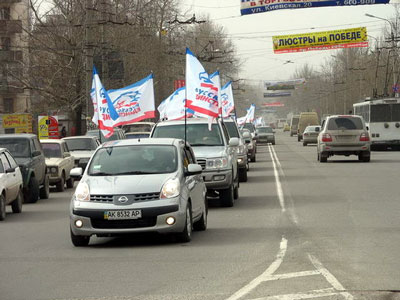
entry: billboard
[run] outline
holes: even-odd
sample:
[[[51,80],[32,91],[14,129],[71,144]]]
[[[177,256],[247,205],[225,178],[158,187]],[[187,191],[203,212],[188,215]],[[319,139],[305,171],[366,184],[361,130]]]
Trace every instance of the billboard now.
[[[267,107],[283,107],[285,106],[284,103],[278,102],[272,102],[270,103],[266,103],[262,104],[262,106]]]
[[[388,4],[390,0],[307,0],[309,1],[301,0],[241,0],[241,15],[245,15],[265,12],[284,9],[288,9],[311,8],[316,7],[339,6],[369,5],[372,4]]]
[[[0,133],[31,133],[33,132],[32,125],[32,115],[30,114],[3,114],[1,118],[2,132]]]
[[[58,139],[59,137],[58,124],[58,116],[39,116],[38,119],[38,131],[39,139]]]
[[[264,93],[264,98],[277,97],[287,97],[291,96],[291,92],[271,92],[269,93]]]
[[[359,28],[354,28],[338,30],[319,32],[290,35],[272,36],[274,53],[289,53],[316,50],[325,50],[343,48],[368,47],[368,39],[366,27],[357,27]]]

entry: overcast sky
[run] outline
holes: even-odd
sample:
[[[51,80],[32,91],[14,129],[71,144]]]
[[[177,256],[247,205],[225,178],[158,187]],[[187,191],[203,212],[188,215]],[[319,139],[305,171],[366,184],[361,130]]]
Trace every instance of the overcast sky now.
[[[311,51],[299,53],[283,54],[274,54],[272,48],[272,35],[280,35],[293,34],[340,29],[365,26],[369,35],[374,37],[381,35],[384,26],[390,27],[387,22],[365,16],[366,12],[384,18],[390,18],[394,16],[396,4],[380,5],[367,5],[348,7],[338,7],[310,8],[290,10],[280,10],[244,16],[240,16],[240,0],[183,0],[184,10],[195,13],[198,19],[201,14],[208,14],[213,21],[224,26],[228,34],[233,40],[237,47],[237,53],[245,62],[239,77],[244,79],[261,80],[288,79],[298,67],[305,63],[312,65],[316,70],[323,63],[325,59],[335,54],[336,50]],[[289,60],[293,62],[285,64]],[[370,41],[375,42],[371,37]]]

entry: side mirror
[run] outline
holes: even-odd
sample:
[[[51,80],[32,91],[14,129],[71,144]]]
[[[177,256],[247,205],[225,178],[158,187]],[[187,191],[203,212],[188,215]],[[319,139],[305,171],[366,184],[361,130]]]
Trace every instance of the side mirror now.
[[[316,127],[315,130],[315,132],[320,132],[320,128],[318,127]]]
[[[16,168],[10,168],[5,171],[7,173],[14,173]]]
[[[64,152],[63,155],[64,158],[71,157],[71,154],[68,152]]]
[[[366,130],[369,131],[369,127],[367,126],[366,125]]]
[[[231,138],[230,138],[229,142],[229,146],[231,147],[235,147],[239,146],[239,139],[235,137]]]
[[[198,164],[189,164],[187,168],[187,172],[186,170],[185,174],[187,176],[201,174],[202,172],[202,167]]]
[[[32,157],[36,157],[41,155],[43,153],[39,150],[36,150],[32,152]]]
[[[248,144],[252,143],[251,142],[251,140],[249,139],[245,139],[245,143]]]
[[[70,177],[76,180],[80,180],[82,177],[83,173],[83,169],[79,167],[77,168],[75,168],[71,169],[70,173]]]

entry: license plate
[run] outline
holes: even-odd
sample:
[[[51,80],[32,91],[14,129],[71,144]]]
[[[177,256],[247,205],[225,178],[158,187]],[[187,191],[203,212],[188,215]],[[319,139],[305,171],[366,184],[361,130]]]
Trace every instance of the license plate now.
[[[105,211],[104,214],[104,219],[109,220],[121,220],[134,219],[138,219],[142,217],[142,215],[141,210],[116,210],[114,211]]]

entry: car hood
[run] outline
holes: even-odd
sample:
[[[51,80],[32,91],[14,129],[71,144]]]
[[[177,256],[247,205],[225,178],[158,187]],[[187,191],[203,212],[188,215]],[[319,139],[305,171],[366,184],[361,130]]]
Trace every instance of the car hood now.
[[[176,175],[176,173],[172,173],[168,174],[136,175],[110,176],[88,176],[85,181],[89,186],[91,194],[97,195],[101,195],[103,194],[107,195],[112,194],[116,195],[125,194],[152,193],[156,193],[160,192],[163,185],[169,178],[174,178]]]
[[[16,161],[19,166],[23,166],[27,165],[31,162],[31,158],[30,158],[14,157]]]
[[[197,158],[211,158],[222,157],[226,156],[226,147],[224,146],[197,146],[193,147],[193,149],[194,153],[196,157]]]
[[[79,150],[75,151],[70,151],[71,155],[72,156],[76,159],[85,158],[90,158],[94,152],[94,150],[86,151]]]
[[[59,158],[53,157],[51,158],[45,158],[45,162],[47,166],[56,166],[60,165],[63,160],[63,158]]]

